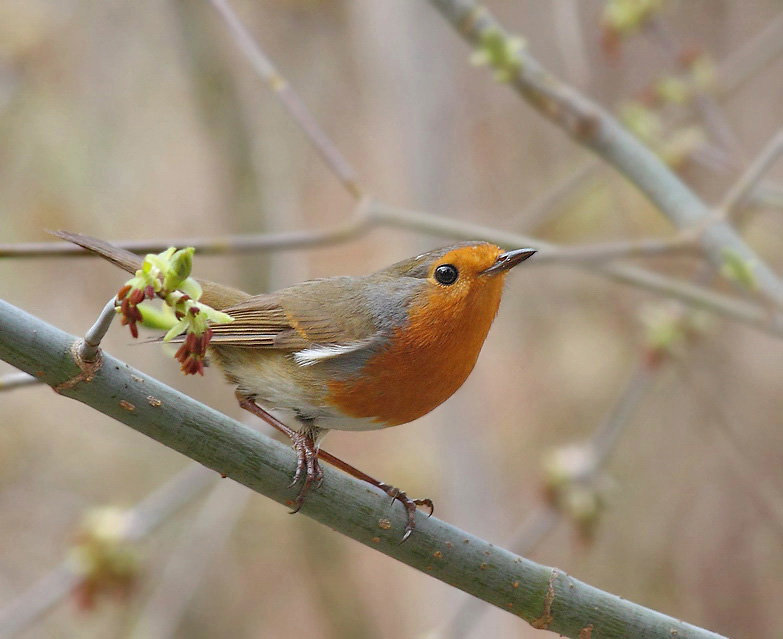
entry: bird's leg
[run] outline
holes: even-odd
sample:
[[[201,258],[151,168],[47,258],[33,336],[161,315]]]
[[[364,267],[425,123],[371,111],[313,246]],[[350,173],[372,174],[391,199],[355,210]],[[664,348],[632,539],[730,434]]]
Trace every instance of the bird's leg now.
[[[306,432],[300,432],[290,428],[262,408],[252,399],[238,393],[236,395],[240,406],[258,417],[290,438],[297,456],[297,464],[294,477],[289,487],[299,482],[304,471],[304,482],[295,500],[292,514],[299,511],[304,502],[305,497],[313,483],[319,484],[323,479],[323,472],[318,462],[318,449],[312,437]]]
[[[401,543],[408,539],[415,528],[415,513],[418,506],[426,506],[430,511],[428,517],[434,513],[434,503],[429,499],[411,499],[404,491],[376,479],[336,457],[324,450],[320,449],[317,452],[318,457],[356,478],[366,482],[380,489],[392,498],[392,504],[396,500],[401,502],[406,510],[408,519]]]
[[[252,399],[237,392],[236,396],[240,406],[258,417],[290,438],[297,455],[297,468],[291,486],[295,485],[305,472],[304,483],[294,503],[293,513],[298,512],[304,502],[305,497],[313,483],[319,484],[323,479],[323,472],[318,462],[319,458],[342,470],[352,476],[368,483],[380,489],[392,498],[392,503],[399,500],[406,509],[408,519],[401,542],[408,539],[415,528],[415,513],[418,506],[426,506],[430,511],[428,517],[434,513],[434,505],[430,499],[411,499],[404,491],[376,479],[316,446],[312,438],[305,432],[300,432],[290,428],[262,408]]]

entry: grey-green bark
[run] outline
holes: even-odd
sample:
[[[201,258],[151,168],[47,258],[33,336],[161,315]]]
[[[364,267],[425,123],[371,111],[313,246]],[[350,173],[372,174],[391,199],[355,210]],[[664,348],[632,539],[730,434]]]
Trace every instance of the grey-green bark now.
[[[323,485],[310,496],[300,512],[364,544],[522,618],[537,627],[575,638],[718,638],[717,634],[682,622],[587,585],[554,568],[538,565],[439,520],[419,514],[415,533],[407,543],[398,543],[406,520],[402,507],[389,508],[388,497],[371,487],[327,466]],[[295,461],[291,449],[180,393],[103,352],[100,368],[85,375],[71,355],[76,338],[0,300],[0,358],[57,389],[59,393],[84,403],[224,475],[282,504],[294,498],[297,488],[287,489]],[[383,587],[383,576],[379,574],[379,587]]]

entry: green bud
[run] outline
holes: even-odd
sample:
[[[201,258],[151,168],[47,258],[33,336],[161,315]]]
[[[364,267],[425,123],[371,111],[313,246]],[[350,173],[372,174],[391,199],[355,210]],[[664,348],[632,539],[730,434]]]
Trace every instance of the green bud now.
[[[198,301],[201,297],[203,293],[202,287],[200,285],[195,279],[188,277],[178,286],[178,289],[189,296],[192,300]]]
[[[164,342],[169,342],[170,340],[186,331],[189,328],[190,324],[187,314],[173,326],[167,332],[163,339]]]
[[[659,116],[650,109],[639,102],[635,101],[628,101],[621,105],[619,112],[621,119],[625,125],[634,135],[647,144],[653,144],[662,134],[663,128],[663,124]]]
[[[142,316],[141,324],[147,328],[159,330],[167,330],[177,323],[176,318],[171,308],[167,305],[155,306],[148,302],[143,302],[137,306]]]
[[[488,29],[481,34],[481,42],[470,58],[471,62],[475,66],[488,66],[494,70],[494,77],[499,82],[505,83],[510,82],[514,75],[520,70],[522,63],[519,54],[525,47],[525,41],[521,38],[508,36],[496,29]]]
[[[752,260],[743,259],[737,252],[731,249],[725,249],[723,253],[724,262],[720,270],[722,275],[728,279],[735,282],[744,287],[752,290],[758,288],[758,283],[755,272],[756,262]]]
[[[708,91],[714,87],[716,78],[716,70],[713,61],[706,55],[700,55],[697,59],[693,61],[690,68],[690,72],[692,80],[697,89],[701,91]]]
[[[675,354],[680,352],[686,337],[686,332],[681,313],[676,305],[666,304],[658,304],[651,306],[647,306],[642,309],[642,321],[646,330],[645,340],[649,348],[657,353]]]
[[[665,76],[656,83],[655,90],[659,97],[667,102],[680,105],[686,103],[689,99],[691,94],[688,85],[680,78],[673,76]]]
[[[223,324],[235,321],[233,317],[225,313],[212,308],[199,302],[198,306],[210,322],[216,324]]]
[[[183,281],[189,277],[192,267],[192,259],[196,249],[192,247],[188,247],[177,251],[172,255],[168,261],[167,267],[164,272],[164,278],[163,285],[164,289],[169,290],[179,289]]]
[[[604,10],[603,22],[616,33],[626,36],[638,31],[646,21],[662,10],[665,0],[608,0]]]

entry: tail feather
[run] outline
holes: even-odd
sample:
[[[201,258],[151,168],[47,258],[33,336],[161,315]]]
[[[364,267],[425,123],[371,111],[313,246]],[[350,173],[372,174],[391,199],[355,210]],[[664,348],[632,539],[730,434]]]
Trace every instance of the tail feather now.
[[[133,274],[142,266],[143,258],[126,250],[94,237],[82,234],[59,230],[51,232],[60,238],[78,245],[100,256],[126,271]],[[248,293],[216,283],[199,279],[199,283],[203,288],[202,302],[219,310],[232,306],[251,297]]]
[[[134,273],[141,267],[143,259],[139,256],[126,250],[115,246],[105,241],[86,235],[59,230],[51,233],[61,238],[71,242],[99,255],[117,266],[130,273]]]

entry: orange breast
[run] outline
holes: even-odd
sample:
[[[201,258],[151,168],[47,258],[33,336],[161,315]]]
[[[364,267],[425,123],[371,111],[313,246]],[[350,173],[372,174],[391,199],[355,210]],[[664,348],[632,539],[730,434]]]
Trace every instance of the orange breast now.
[[[454,296],[438,288],[411,309],[409,324],[397,330],[388,347],[370,360],[356,377],[329,382],[328,401],[348,416],[371,419],[388,426],[410,422],[432,410],[451,396],[465,381],[473,368],[499,306],[504,276],[497,276],[473,285],[466,296]]]

